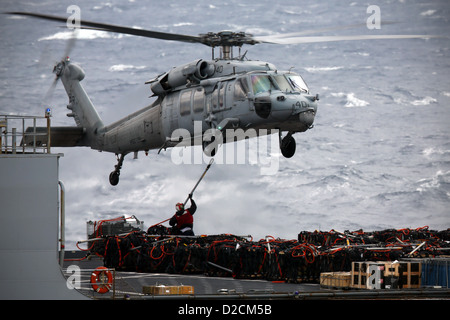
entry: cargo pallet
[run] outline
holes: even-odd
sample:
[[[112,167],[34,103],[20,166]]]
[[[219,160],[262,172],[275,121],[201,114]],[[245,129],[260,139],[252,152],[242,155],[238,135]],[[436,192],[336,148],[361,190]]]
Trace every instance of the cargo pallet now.
[[[380,262],[371,262],[352,262],[351,281],[351,288],[364,289],[416,289],[421,287],[422,267],[421,262],[400,261],[388,262],[384,261]]]

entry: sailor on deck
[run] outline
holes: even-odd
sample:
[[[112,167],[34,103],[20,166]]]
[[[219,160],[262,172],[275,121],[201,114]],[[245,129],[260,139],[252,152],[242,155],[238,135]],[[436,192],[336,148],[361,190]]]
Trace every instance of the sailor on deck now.
[[[172,228],[172,234],[181,235],[194,236],[193,227],[193,216],[197,208],[196,204],[192,198],[192,194],[190,193],[189,198],[191,202],[191,207],[185,210],[183,203],[176,203],[176,212],[174,216],[170,219],[169,223]]]

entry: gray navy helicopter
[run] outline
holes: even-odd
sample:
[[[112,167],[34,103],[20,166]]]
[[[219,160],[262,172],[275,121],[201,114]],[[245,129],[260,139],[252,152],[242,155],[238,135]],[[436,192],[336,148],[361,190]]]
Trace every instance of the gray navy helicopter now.
[[[295,72],[278,70],[272,63],[246,60],[246,52],[241,54],[241,46],[263,43],[289,44],[334,41],[384,39],[430,38],[426,35],[381,35],[304,37],[308,34],[330,30],[325,29],[271,36],[255,37],[247,33],[226,31],[202,34],[195,36],[160,32],[81,20],[81,28],[105,31],[158,39],[202,44],[212,48],[212,60],[199,59],[174,68],[146,82],[156,99],[152,104],[110,125],[104,124],[81,84],[85,76],[84,71],[66,57],[56,64],[53,71],[56,75],[55,82],[61,79],[69,99],[67,116],[75,118],[76,127],[51,127],[51,140],[54,147],[88,146],[96,150],[114,153],[117,159],[117,164],[109,177],[111,185],[118,185],[120,172],[125,156],[130,153],[137,155],[138,151],[160,150],[179,145],[182,138],[173,138],[173,133],[182,127],[190,133],[189,141],[182,141],[186,145],[202,144],[204,152],[212,157],[221,143],[231,142],[226,139],[227,129],[254,129],[268,133],[272,130],[279,133],[280,149],[284,157],[289,158],[295,154],[296,144],[293,134],[312,129],[320,95],[312,95],[302,77]],[[67,18],[45,14],[21,12],[7,13],[67,23]],[[198,139],[194,122],[201,123],[201,135],[212,129],[219,133]],[[233,48],[239,48],[239,54],[234,56]],[[215,48],[219,48],[219,57],[215,57]],[[47,128],[38,128],[44,132]],[[29,145],[33,141],[24,141]],[[214,139],[221,137],[220,142]]]

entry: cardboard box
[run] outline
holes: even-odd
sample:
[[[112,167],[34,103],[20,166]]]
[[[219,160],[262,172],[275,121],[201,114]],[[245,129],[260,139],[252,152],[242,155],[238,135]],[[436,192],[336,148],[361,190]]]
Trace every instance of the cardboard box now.
[[[326,273],[321,273],[320,276],[320,284],[322,287],[335,288],[350,288],[351,284],[351,272],[328,272]]]
[[[177,295],[194,294],[194,288],[191,286],[183,286],[185,285],[177,286],[173,286],[157,285],[155,286],[143,286],[143,292],[144,294],[157,295]]]

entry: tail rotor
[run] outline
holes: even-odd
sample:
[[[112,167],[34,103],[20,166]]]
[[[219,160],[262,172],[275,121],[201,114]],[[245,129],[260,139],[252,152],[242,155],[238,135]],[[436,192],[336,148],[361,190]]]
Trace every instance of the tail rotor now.
[[[55,78],[47,91],[43,99],[43,105],[46,106],[50,105],[52,97],[53,97],[54,91],[63,72],[65,67],[66,63],[70,61],[69,57],[71,52],[75,46],[77,38],[77,30],[75,29],[72,34],[66,45],[66,47],[62,59],[54,65],[52,72],[55,74]]]

